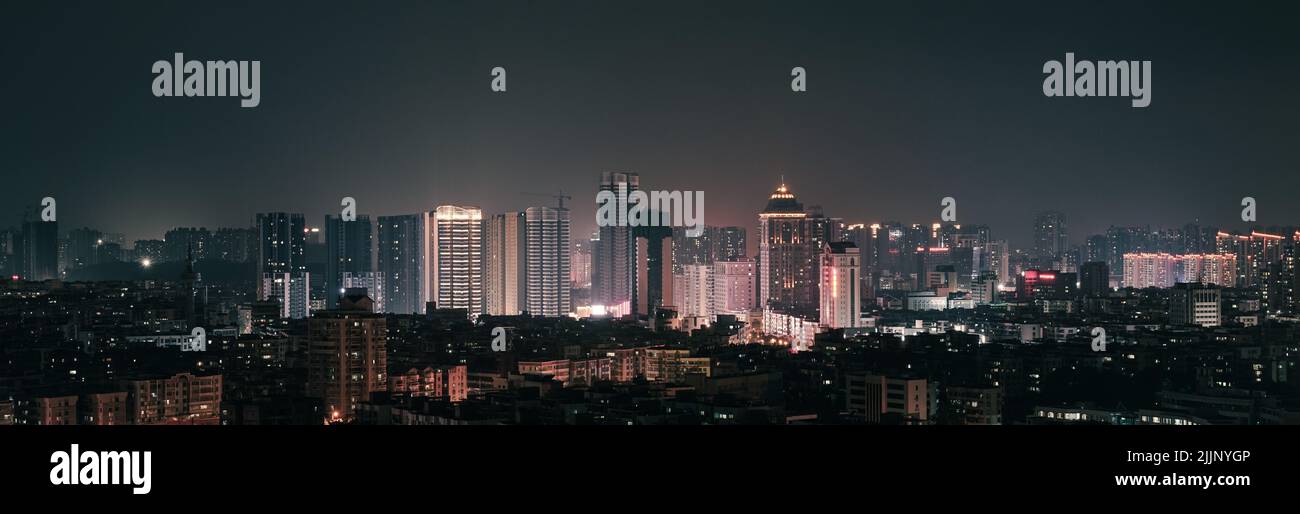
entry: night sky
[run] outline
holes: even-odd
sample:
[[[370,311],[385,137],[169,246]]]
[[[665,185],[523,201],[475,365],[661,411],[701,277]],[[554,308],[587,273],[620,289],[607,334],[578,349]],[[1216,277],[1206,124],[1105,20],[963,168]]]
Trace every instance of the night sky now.
[[[640,172],[644,189],[705,190],[707,224],[750,227],[782,173],[801,201],[851,222],[936,222],[944,195],[957,198],[959,222],[991,224],[995,237],[1026,244],[1036,210],[1064,210],[1073,243],[1112,224],[1170,227],[1192,222],[1238,228],[1241,196],[1257,197],[1261,225],[1300,223],[1300,131],[1297,127],[1300,42],[1294,9],[1280,2],[1051,2],[969,2],[478,1],[207,2],[198,7],[169,2],[9,2],[0,16],[0,95],[4,100],[0,138],[0,227],[16,224],[24,207],[55,196],[62,230],[85,226],[138,238],[159,238],[172,226],[248,226],[256,211],[303,211],[315,225],[347,195],[357,198],[361,214],[409,214],[447,203],[481,205],[490,214],[554,201],[519,193],[565,191],[573,195],[575,238],[593,229],[595,189],[601,171]],[[1152,60],[1152,106],[1136,110],[1124,98],[1047,98],[1042,95],[1043,63],[1071,52],[1090,60]],[[261,106],[244,110],[235,98],[154,98],[150,65],[179,51],[196,60],[261,60]],[[508,68],[508,93],[494,94],[488,89],[494,65]],[[808,93],[790,92],[790,68],[808,69]]]

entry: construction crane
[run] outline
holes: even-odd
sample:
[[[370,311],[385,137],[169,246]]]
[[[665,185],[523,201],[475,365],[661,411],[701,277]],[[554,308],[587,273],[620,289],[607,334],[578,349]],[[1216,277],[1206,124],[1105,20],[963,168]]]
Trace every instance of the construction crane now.
[[[565,196],[564,191],[560,190],[555,194],[528,192],[521,192],[520,194],[535,196],[547,196],[555,198],[558,203],[558,208],[564,209],[564,200],[572,200],[572,196],[566,195]]]

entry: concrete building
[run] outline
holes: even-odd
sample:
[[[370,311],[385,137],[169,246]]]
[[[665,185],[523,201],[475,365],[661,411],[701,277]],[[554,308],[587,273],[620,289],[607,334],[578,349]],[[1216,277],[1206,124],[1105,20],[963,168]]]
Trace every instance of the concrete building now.
[[[847,409],[849,413],[859,416],[869,424],[928,424],[937,402],[937,393],[926,379],[901,376],[891,376],[868,373],[851,373],[846,376],[846,391]]]
[[[1171,325],[1195,325],[1203,327],[1214,327],[1222,325],[1222,307],[1221,290],[1216,286],[1197,283],[1179,283],[1170,291],[1169,321]]]
[[[352,419],[357,404],[369,400],[372,393],[387,391],[387,328],[385,316],[373,312],[373,301],[366,296],[344,295],[337,308],[315,312],[309,321],[307,339],[307,395],[322,399],[330,420],[338,421]]]

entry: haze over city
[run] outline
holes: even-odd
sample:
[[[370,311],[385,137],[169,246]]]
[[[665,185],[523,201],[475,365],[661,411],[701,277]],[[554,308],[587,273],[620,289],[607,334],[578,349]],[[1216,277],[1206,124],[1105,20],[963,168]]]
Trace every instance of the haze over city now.
[[[1015,2],[991,6],[921,2],[889,6],[775,2],[661,2],[644,6],[587,2],[449,2],[398,4],[372,11],[319,3],[223,3],[202,8],[157,1],[145,9],[96,2],[21,5],[3,21],[0,51],[11,79],[0,82],[0,95],[10,99],[0,144],[6,186],[0,196],[0,225],[17,224],[22,209],[49,195],[59,200],[62,227],[91,226],[135,239],[158,238],[172,226],[251,226],[253,214],[273,210],[304,212],[313,226],[349,195],[370,215],[415,213],[452,202],[500,212],[554,202],[521,192],[573,194],[574,234],[592,232],[597,178],[602,171],[639,172],[646,188],[706,191],[707,224],[749,226],[782,175],[804,202],[850,222],[933,222],[945,195],[958,199],[958,221],[991,225],[1015,246],[1029,244],[1034,213],[1051,207],[1069,215],[1071,239],[1129,223],[1173,228],[1198,219],[1203,225],[1237,227],[1240,197],[1257,197],[1261,223],[1285,224],[1300,215],[1287,193],[1297,188],[1296,67],[1280,65],[1299,50],[1285,17],[1271,17],[1263,3],[1230,11],[1190,4],[1175,10],[1107,1],[1084,9]],[[1090,59],[1140,59],[1153,61],[1154,103],[1142,110],[1113,100],[1043,97],[1041,65],[1068,52]],[[157,98],[150,94],[150,65],[177,52],[196,59],[261,60],[263,95],[259,107],[242,110],[224,98]],[[488,86],[495,65],[509,69],[509,92],[494,95]],[[790,93],[790,68],[808,70],[808,92]]]

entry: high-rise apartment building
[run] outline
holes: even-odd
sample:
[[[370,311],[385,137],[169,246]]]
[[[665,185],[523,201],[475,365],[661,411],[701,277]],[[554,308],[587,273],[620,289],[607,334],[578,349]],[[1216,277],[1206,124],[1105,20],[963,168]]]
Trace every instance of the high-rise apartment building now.
[[[51,280],[60,278],[59,267],[59,249],[58,226],[57,221],[41,221],[38,213],[28,215],[22,226],[21,246],[16,244],[21,279],[35,281]]]
[[[821,261],[820,266],[821,282],[819,287],[820,297],[820,321],[823,326],[830,328],[850,328],[860,326],[861,300],[861,266],[859,249],[852,242],[831,242],[826,244],[820,256]]]
[[[1058,211],[1047,211],[1041,213],[1036,217],[1034,226],[1035,252],[1034,256],[1040,267],[1058,267],[1061,259],[1068,250],[1066,223],[1064,214]]]
[[[759,259],[759,299],[761,308],[777,310],[792,314],[810,315],[815,313],[819,306],[817,266],[819,248],[816,243],[824,238],[814,233],[814,225],[792,192],[783,183],[769,197],[768,204],[759,215],[760,232]]]
[[[532,315],[555,317],[568,315],[572,310],[570,280],[570,253],[571,223],[569,210],[564,208],[540,207],[530,207],[525,212],[526,237],[527,241],[526,263],[526,310]]]
[[[487,306],[487,313],[493,315],[518,315],[527,308],[528,239],[527,235],[526,214],[521,211],[490,216],[486,224],[485,270],[486,278],[485,291]]]
[[[293,276],[307,273],[306,250],[306,227],[303,214],[279,213],[259,213],[256,217],[259,250],[257,264],[257,275],[260,285],[265,284],[267,275],[278,275],[289,274]],[[264,300],[268,297],[267,291],[259,287],[259,299]]]
[[[1223,254],[1201,254],[1175,255],[1160,253],[1132,253],[1124,255],[1123,287],[1136,288],[1169,288],[1180,282],[1200,282],[1233,288],[1236,284],[1236,256]]]
[[[756,308],[756,298],[757,276],[756,263],[752,260],[742,260],[738,261],[716,261],[713,265],[712,277],[713,313],[718,314],[744,315]]]
[[[484,286],[485,282],[483,251],[484,247],[484,223],[481,208],[466,206],[442,205],[430,212],[428,224],[429,233],[426,271],[430,294],[430,301],[435,302],[438,308],[449,309],[465,309],[472,318],[485,312]]]
[[[308,322],[307,347],[307,391],[310,396],[322,399],[330,420],[341,421],[351,419],[354,415],[357,404],[369,400],[371,393],[387,391],[387,328],[385,316],[374,312],[372,299],[359,295],[344,295],[336,308],[316,312]]]
[[[425,215],[382,216],[378,218],[378,238],[377,267],[383,282],[384,312],[400,314],[415,314],[424,312],[428,292],[424,285],[428,231]]]
[[[325,219],[325,242],[327,251],[325,277],[326,306],[334,306],[343,291],[342,277],[346,272],[358,278],[362,273],[374,272],[373,257],[373,226],[369,216],[359,214],[353,221],[346,221],[337,216],[327,215]]]
[[[631,312],[631,305],[634,299],[636,278],[637,244],[631,227],[622,222],[611,226],[602,226],[597,229],[598,238],[592,241],[592,283],[591,300],[594,311]],[[598,191],[609,191],[617,197],[639,190],[639,175],[635,173],[603,172]],[[598,211],[602,205],[598,202],[596,206]]]
[[[678,310],[678,314],[683,317],[698,317],[710,320],[715,313],[712,292],[714,286],[713,265],[705,264],[688,264],[682,266],[680,271],[674,274],[674,295],[673,304]]]

